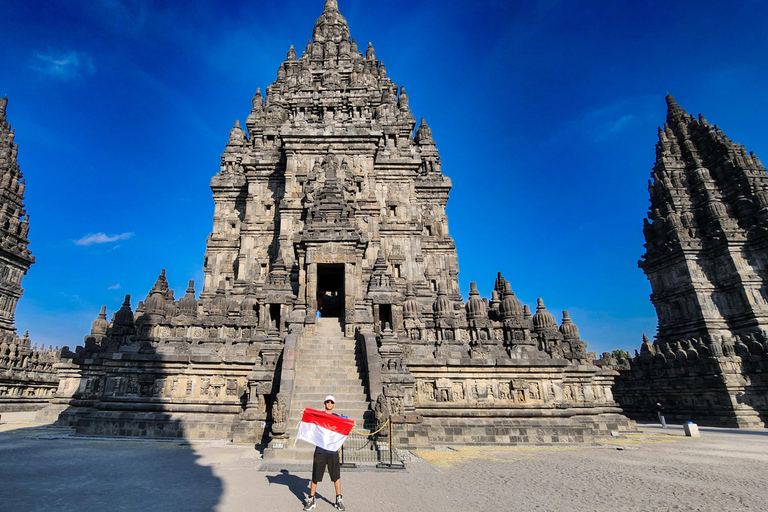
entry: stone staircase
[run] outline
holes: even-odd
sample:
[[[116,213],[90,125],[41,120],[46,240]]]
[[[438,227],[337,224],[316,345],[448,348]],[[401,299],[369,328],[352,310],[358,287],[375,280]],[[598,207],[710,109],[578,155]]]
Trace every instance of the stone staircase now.
[[[307,407],[318,410],[324,410],[324,396],[333,395],[336,399],[334,413],[347,416],[355,421],[357,426],[362,429],[364,416],[369,409],[369,403],[361,373],[358,369],[355,338],[345,338],[340,321],[335,318],[318,318],[316,336],[307,336],[301,341],[297,351],[294,390],[288,420],[289,445],[283,454],[284,458],[310,460],[314,451],[314,446],[303,441],[294,442],[303,411]]]

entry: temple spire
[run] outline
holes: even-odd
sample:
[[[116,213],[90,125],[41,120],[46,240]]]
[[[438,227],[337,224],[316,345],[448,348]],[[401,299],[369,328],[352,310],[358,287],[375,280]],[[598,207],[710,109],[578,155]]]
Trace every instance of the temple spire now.
[[[338,44],[342,41],[349,41],[350,35],[348,25],[345,19],[339,11],[337,0],[326,0],[323,12],[316,22],[313,32],[313,43],[325,43],[331,41]]]
[[[666,96],[667,107],[668,105],[667,120],[668,124],[672,125],[674,123],[678,122],[688,114],[676,103],[675,99],[671,93]]]
[[[4,119],[6,118],[6,110],[8,102],[8,98],[4,96],[0,99],[0,117]]]

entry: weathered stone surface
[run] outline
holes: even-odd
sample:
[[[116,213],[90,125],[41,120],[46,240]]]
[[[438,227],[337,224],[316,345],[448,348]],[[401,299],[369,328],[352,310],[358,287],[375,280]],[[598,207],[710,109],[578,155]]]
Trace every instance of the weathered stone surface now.
[[[649,186],[651,206],[644,228],[647,252],[639,264],[648,277],[652,288],[651,300],[656,308],[659,322],[658,333],[653,343],[645,338],[638,356],[626,363],[614,389],[617,399],[629,414],[638,418],[654,418],[656,402],[664,403],[666,418],[674,420],[693,420],[700,424],[751,427],[766,425],[768,409],[768,381],[764,377],[768,368],[768,219],[768,174],[757,157],[729,139],[701,116],[695,118],[684,111],[670,94],[667,98],[668,108],[667,123],[660,129],[656,163]]]
[[[567,313],[560,328],[540,299],[535,315],[515,297],[510,284],[499,274],[490,303],[480,297],[474,282],[466,305],[459,293],[457,256],[445,213],[451,182],[441,171],[441,161],[429,127],[423,118],[417,128],[404,88],[392,82],[370,43],[364,53],[359,50],[335,1],[328,1],[301,56],[291,47],[265,97],[258,89],[244,127],[237,121],[229,134],[219,170],[211,182],[215,207],[212,232],[207,241],[203,288],[198,299],[192,282],[183,299],[176,300],[163,272],[134,313],[129,296],[109,324],[103,310],[73,361],[60,365],[62,383],[55,407],[70,406],[59,418],[83,434],[148,435],[166,421],[164,434],[180,428],[186,437],[217,437],[251,442],[272,441],[271,448],[283,450],[305,406],[321,407],[323,396],[330,392],[339,398],[338,410],[357,420],[398,418],[413,426],[414,447],[454,438],[471,443],[584,440],[619,424],[631,429],[609,391],[616,372],[595,366]],[[223,427],[211,430],[204,419],[216,415]],[[138,419],[153,412],[151,429]]]

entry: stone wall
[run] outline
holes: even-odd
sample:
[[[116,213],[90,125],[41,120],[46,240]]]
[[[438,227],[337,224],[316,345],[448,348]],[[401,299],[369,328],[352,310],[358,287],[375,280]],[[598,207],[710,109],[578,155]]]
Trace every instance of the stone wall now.
[[[735,344],[714,341],[708,345],[696,340],[680,342],[674,345],[655,346],[646,340],[639,355],[619,366],[620,375],[616,380],[613,390],[615,397],[628,416],[640,420],[656,420],[657,403],[663,404],[667,421],[678,422],[693,421],[699,424],[714,426],[756,428],[768,426],[768,383],[764,376],[768,370],[768,347],[750,349],[741,342],[737,350]]]

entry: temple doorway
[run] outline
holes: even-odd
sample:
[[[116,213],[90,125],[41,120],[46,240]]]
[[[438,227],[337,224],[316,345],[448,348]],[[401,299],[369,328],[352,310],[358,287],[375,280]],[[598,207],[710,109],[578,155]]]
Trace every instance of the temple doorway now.
[[[344,311],[344,297],[345,293],[344,284],[345,279],[344,270],[344,264],[318,264],[317,269],[317,293],[318,309],[321,313],[321,317],[338,318],[343,319]]]

